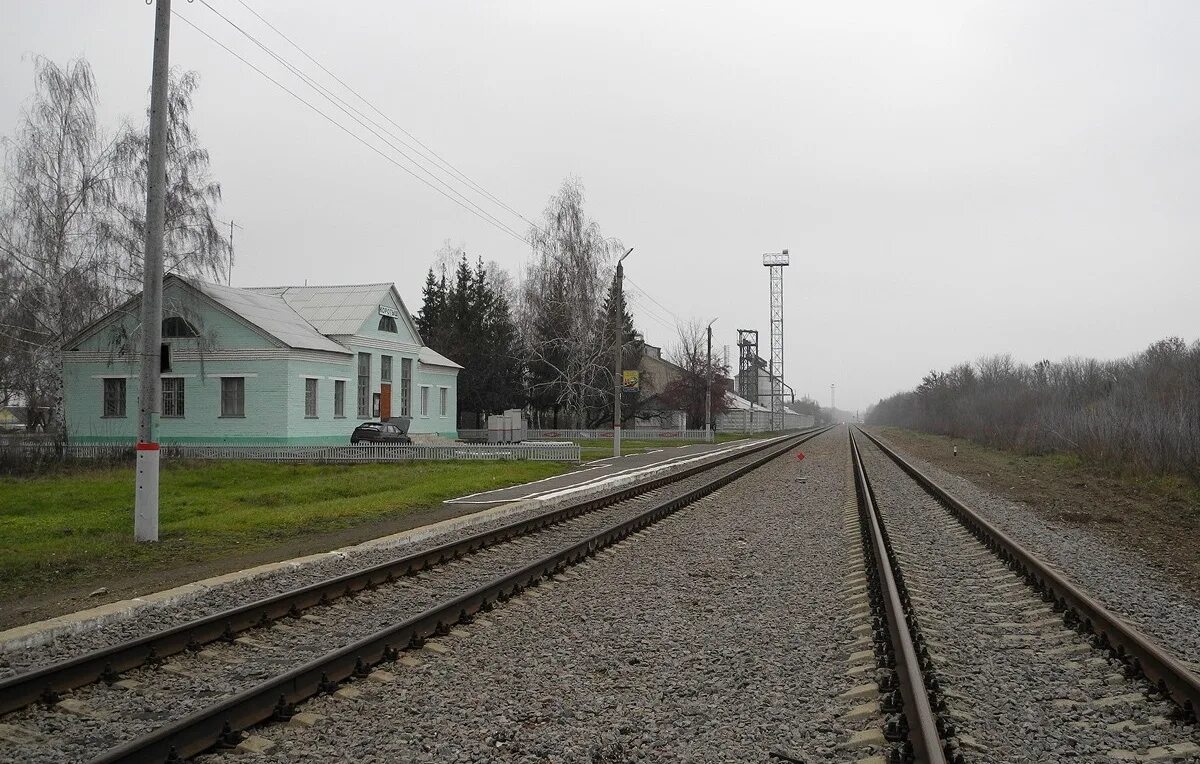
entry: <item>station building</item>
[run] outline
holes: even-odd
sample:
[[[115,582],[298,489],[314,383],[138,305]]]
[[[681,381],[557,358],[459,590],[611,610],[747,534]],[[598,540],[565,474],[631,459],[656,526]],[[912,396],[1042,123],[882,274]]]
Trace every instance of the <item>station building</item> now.
[[[348,444],[352,431],[362,421],[411,416],[410,434],[456,438],[458,364],[425,346],[394,284],[236,288],[172,276],[164,278],[161,358],[162,396],[157,439],[162,443],[278,444],[299,445]],[[63,353],[64,407],[68,436],[71,443],[117,443],[134,441],[137,429],[139,296],[95,322],[65,344]]]

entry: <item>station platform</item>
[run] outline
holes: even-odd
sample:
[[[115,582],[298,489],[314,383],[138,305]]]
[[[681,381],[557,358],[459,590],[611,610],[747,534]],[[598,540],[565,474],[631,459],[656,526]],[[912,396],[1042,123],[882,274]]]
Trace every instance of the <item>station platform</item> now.
[[[467,495],[446,500],[445,504],[467,504],[487,508],[494,505],[531,500],[552,500],[578,493],[602,490],[609,484],[624,483],[638,480],[644,475],[694,464],[778,439],[747,439],[711,444],[697,443],[665,448],[619,457],[610,457],[581,464],[579,468],[563,474],[515,486]]]

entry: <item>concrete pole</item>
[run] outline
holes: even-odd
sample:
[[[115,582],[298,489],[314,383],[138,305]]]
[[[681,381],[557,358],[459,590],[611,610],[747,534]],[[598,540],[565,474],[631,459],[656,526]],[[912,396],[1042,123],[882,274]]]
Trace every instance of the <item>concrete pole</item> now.
[[[618,457],[622,456],[621,439],[622,424],[621,405],[623,368],[622,348],[623,320],[623,261],[634,249],[630,248],[620,257],[616,266],[614,297],[615,302],[614,339],[614,413],[613,456]]]
[[[158,542],[159,445],[156,441],[156,428],[160,405],[160,383],[163,263],[163,241],[165,218],[167,106],[171,0],[157,0],[152,71],[148,180],[141,317],[142,341],[139,387],[139,414],[136,449],[135,540],[139,542]]]

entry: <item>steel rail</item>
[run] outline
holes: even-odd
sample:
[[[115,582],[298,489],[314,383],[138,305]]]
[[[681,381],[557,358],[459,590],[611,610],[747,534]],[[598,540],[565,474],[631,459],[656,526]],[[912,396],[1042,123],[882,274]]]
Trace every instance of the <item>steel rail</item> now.
[[[1039,590],[1053,599],[1056,606],[1067,613],[1066,622],[1092,635],[1096,645],[1110,649],[1122,660],[1177,703],[1186,716],[1194,720],[1200,715],[1200,679],[1164,649],[1100,603],[964,503],[871,434],[859,430],[926,491],[946,507],[971,532]]]
[[[355,593],[376,587],[494,545],[621,502],[771,447],[777,438],[680,471],[629,486],[464,538],[242,605],[185,623],[0,680],[0,715],[40,701],[55,701],[63,692],[100,681],[113,681],[122,673],[144,665],[157,663],[169,656],[219,640],[232,640],[238,633],[251,629]],[[798,435],[816,434],[816,429]]]
[[[445,632],[456,623],[469,621],[478,611],[489,609],[566,567],[576,563],[718,489],[823,432],[828,428],[790,437],[758,458],[679,496],[660,502],[643,512],[452,599],[298,667],[108,751],[93,760],[93,764],[173,761],[192,756],[218,744],[235,742],[237,732],[269,719],[284,720],[292,714],[294,705],[321,692],[333,691],[339,682],[351,676],[365,677],[375,664],[396,659],[400,650],[421,645],[428,636]]]
[[[860,514],[871,550],[880,587],[880,593],[896,663],[895,668],[907,723],[907,732],[915,762],[923,764],[946,764],[942,741],[938,731],[937,719],[929,699],[930,695],[925,683],[920,661],[909,627],[909,615],[904,594],[896,575],[898,564],[886,539],[886,533],[854,436],[850,432],[850,442]]]

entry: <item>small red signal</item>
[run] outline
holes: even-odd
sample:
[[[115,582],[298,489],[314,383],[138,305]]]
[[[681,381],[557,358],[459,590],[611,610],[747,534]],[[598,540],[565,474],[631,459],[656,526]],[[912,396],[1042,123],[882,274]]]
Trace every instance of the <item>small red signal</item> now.
[[[798,460],[802,460],[801,461],[805,459],[805,454],[802,452],[797,452],[796,456]]]

